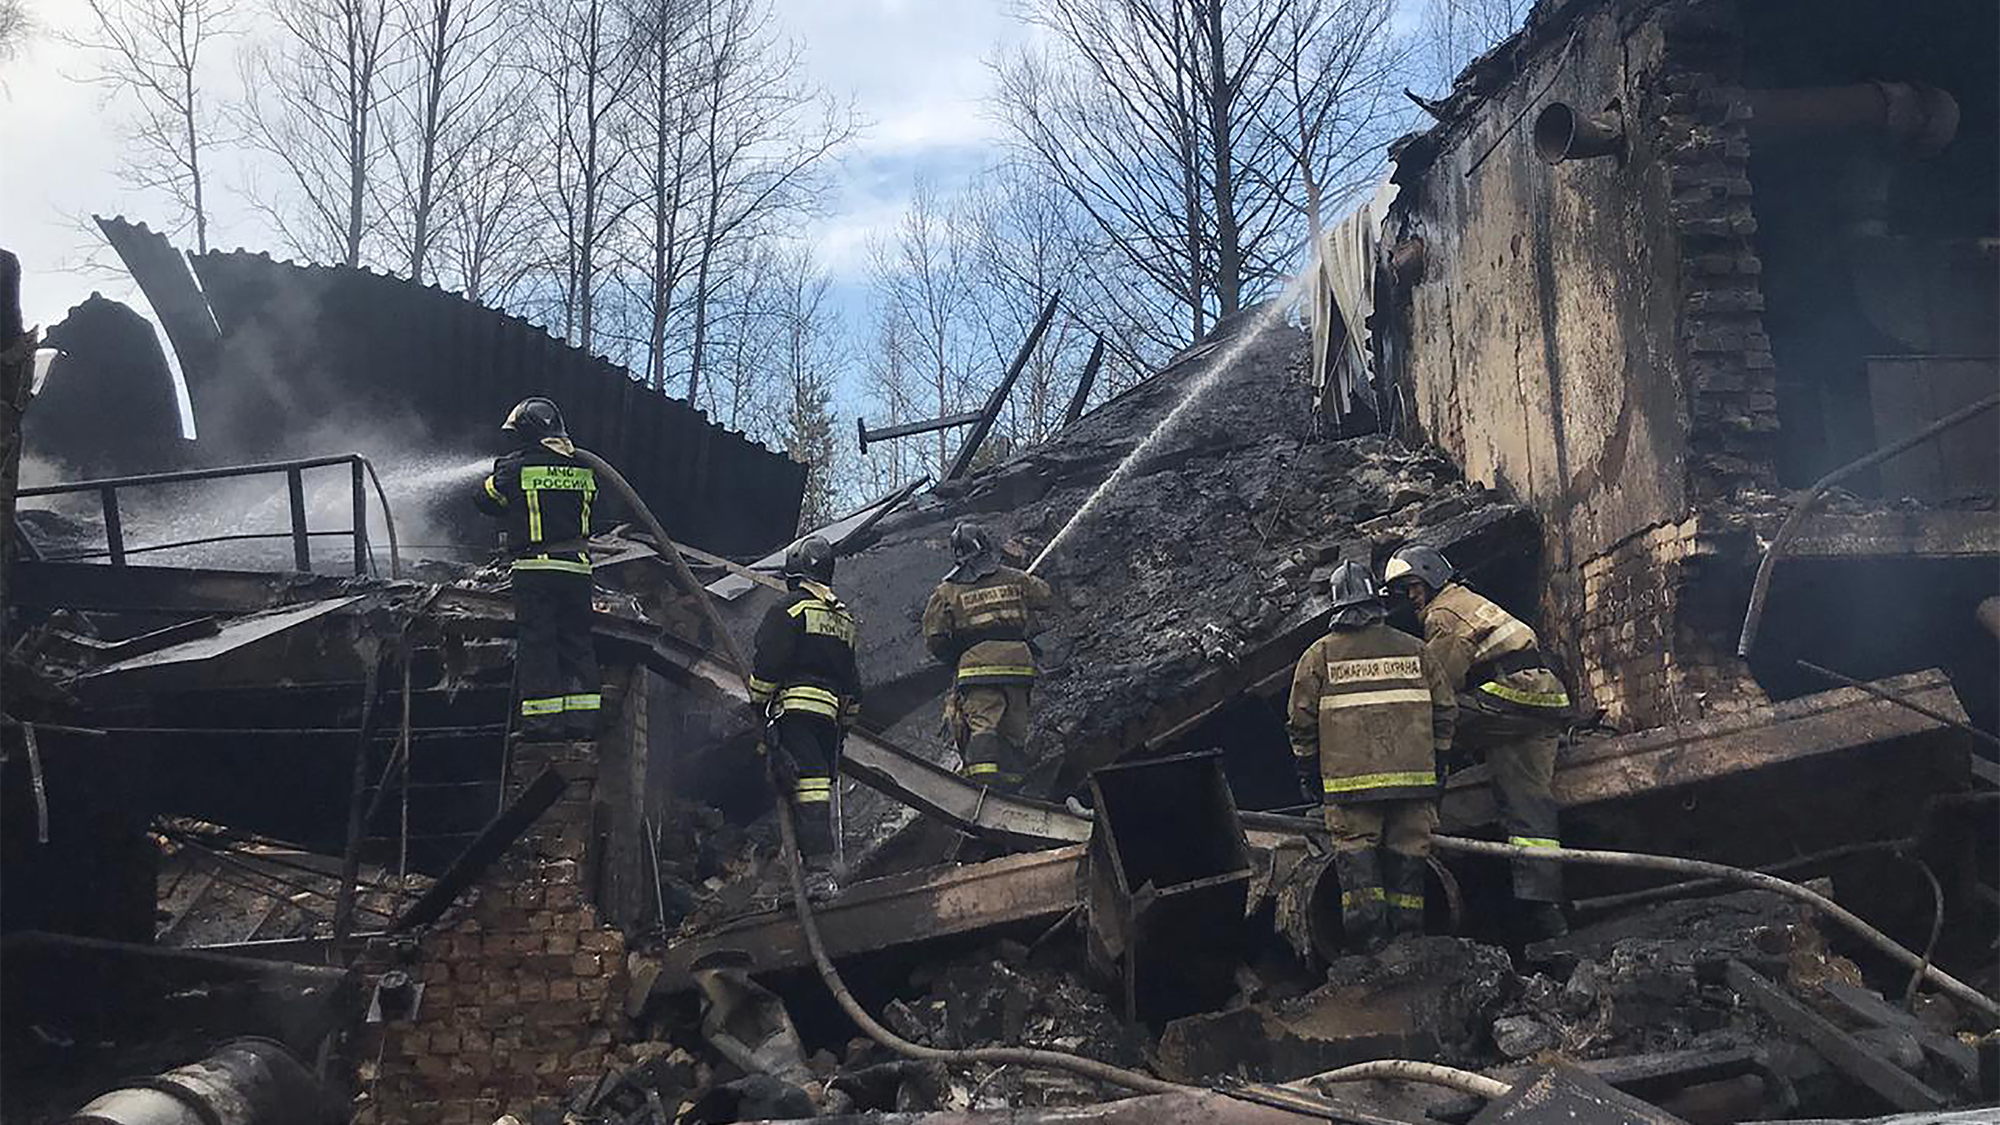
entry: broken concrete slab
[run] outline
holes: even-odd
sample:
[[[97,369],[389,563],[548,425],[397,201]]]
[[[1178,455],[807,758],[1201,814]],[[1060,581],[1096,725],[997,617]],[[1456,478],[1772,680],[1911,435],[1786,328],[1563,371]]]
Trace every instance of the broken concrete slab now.
[[[1506,951],[1457,938],[1426,937],[1394,943],[1380,957],[1345,957],[1330,965],[1327,983],[1301,997],[1184,1018],[1170,1023],[1162,1033],[1158,1054],[1163,1070],[1178,1079],[1201,1081],[1228,1075],[1283,1082],[1352,1063],[1378,1058],[1465,1059],[1476,1055],[1479,1040],[1498,1006],[1519,986]]]
[[[1288,663],[1316,636],[1324,602],[1313,582],[1338,558],[1369,560],[1379,549],[1418,534],[1435,535],[1446,549],[1464,545],[1466,565],[1506,586],[1509,568],[1530,571],[1535,535],[1519,510],[1492,493],[1464,485],[1445,460],[1376,436],[1344,442],[1312,441],[1306,396],[1284,378],[1310,351],[1304,334],[1280,325],[1237,340],[1255,327],[1255,314],[1227,321],[1210,339],[1045,443],[968,479],[940,487],[878,523],[872,544],[841,560],[837,585],[862,622],[861,665],[869,689],[863,721],[934,762],[951,754],[936,728],[949,671],[931,661],[919,634],[920,607],[950,564],[947,537],[957,520],[979,518],[1021,565],[1040,553],[1113,471],[1179,403],[1188,384],[1226,350],[1233,354],[1213,385],[1042,565],[1064,605],[1040,639],[1043,675],[1036,688],[1035,778],[1046,787],[1065,757],[1073,765],[1068,781],[1166,733]],[[767,599],[753,590],[731,604],[732,625],[747,637]]]

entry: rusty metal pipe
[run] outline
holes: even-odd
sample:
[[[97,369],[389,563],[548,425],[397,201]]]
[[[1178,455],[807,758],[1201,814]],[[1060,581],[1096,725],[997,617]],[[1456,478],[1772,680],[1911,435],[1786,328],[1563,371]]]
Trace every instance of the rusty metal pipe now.
[[[1921,83],[1870,82],[1846,86],[1751,90],[1746,92],[1753,114],[1748,125],[1756,139],[1774,141],[1812,141],[1841,136],[1868,135],[1912,156],[1936,155],[1955,138],[1960,118],[1959,104],[1949,92]]]
[[[1537,116],[1532,128],[1533,145],[1540,158],[1549,164],[1623,154],[1625,147],[1623,123],[1615,113],[1592,115],[1581,113],[1566,103],[1554,102],[1546,106]]]
[[[331,1119],[326,1095],[307,1069],[283,1045],[268,1039],[244,1038],[227,1043],[204,1058],[152,1077],[138,1080],[97,1097],[65,1121],[63,1125],[321,1125]]]

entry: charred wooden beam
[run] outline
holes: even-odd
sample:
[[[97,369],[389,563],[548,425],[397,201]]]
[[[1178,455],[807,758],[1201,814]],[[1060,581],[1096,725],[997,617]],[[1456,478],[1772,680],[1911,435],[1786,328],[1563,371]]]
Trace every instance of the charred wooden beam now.
[[[860,417],[856,419],[859,450],[865,456],[870,445],[907,436],[911,436],[976,423],[984,416],[984,412],[976,410],[947,415],[922,421],[885,426],[872,429]]]
[[[836,957],[879,951],[948,936],[1014,924],[1056,920],[1079,902],[1078,874],[1085,848],[1073,846],[958,866],[887,877],[848,885],[837,899],[816,909],[815,915],[830,954]],[[698,962],[725,955],[756,973],[810,965],[810,951],[790,904],[743,917],[669,947],[652,992],[661,996],[692,987],[691,970]]]
[[[1670,789],[1945,729],[1944,724],[1858,689],[1844,688],[1784,702],[1744,714],[1650,730],[1572,748],[1559,759],[1553,787],[1558,803],[1566,809]],[[1447,832],[1493,823],[1497,815],[1486,767],[1479,766],[1453,774],[1442,802],[1441,818]],[[1932,670],[1880,680],[1879,687],[1963,722],[1964,712],[1945,674]],[[1913,769],[1927,757],[1940,769],[1964,772],[1965,748],[1954,742],[1942,742],[1927,754],[1904,757],[1899,768]]]
[[[390,932],[405,932],[436,920],[464,890],[471,886],[529,826],[553,805],[567,786],[567,782],[554,767],[545,767],[526,787],[522,793],[493,819],[474,839],[467,849],[407,911],[391,925]]]
[[[1077,421],[1083,413],[1103,359],[1106,345],[1103,337],[1100,333],[1096,338],[1091,352],[1072,397],[1066,409],[1063,423],[1065,427]]]
[[[1013,360],[1004,378],[989,397],[973,430],[967,437],[943,479],[947,481],[957,480],[966,474],[1026,363],[1045,332],[1058,306],[1060,296],[1059,292],[1050,296],[1032,330]]]
[[[1950,1099],[1872,1050],[1742,962],[1731,960],[1726,969],[1726,980],[1736,992],[1794,1035],[1799,1037],[1843,1074],[1899,1110],[1933,1110],[1947,1105]]]

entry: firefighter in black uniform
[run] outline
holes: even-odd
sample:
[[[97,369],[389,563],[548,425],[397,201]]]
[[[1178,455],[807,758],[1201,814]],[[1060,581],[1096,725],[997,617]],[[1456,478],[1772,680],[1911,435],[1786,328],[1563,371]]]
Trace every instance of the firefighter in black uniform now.
[[[770,608],[756,633],[751,684],[753,699],[767,720],[766,741],[776,782],[788,788],[796,806],[799,847],[817,894],[833,890],[829,862],[835,843],[832,817],[836,768],[841,738],[859,713],[861,692],[855,656],[856,619],[831,588],[835,562],[834,550],[827,539],[815,534],[798,542],[787,552],[783,572],[790,591]]]
[[[559,409],[547,398],[531,397],[512,408],[501,429],[515,437],[518,448],[499,457],[477,500],[482,511],[503,519],[507,529],[517,633],[516,678],[521,735],[530,739],[594,738],[601,704],[599,672],[592,644],[591,619],[594,582],[587,548],[596,483],[593,471],[578,460]]]

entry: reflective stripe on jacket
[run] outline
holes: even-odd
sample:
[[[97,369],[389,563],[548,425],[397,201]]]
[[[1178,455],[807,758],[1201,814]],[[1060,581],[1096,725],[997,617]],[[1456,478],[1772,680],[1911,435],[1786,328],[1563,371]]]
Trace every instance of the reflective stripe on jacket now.
[[[586,544],[591,533],[591,511],[597,488],[594,471],[576,460],[573,446],[561,439],[552,438],[499,457],[476,498],[479,508],[506,521],[514,570],[546,570],[588,574],[592,571]]]
[[[1313,644],[1296,665],[1289,702],[1287,726],[1294,753],[1303,758],[1318,756],[1326,800],[1345,802],[1435,797],[1438,785],[1437,754],[1450,746],[1457,710],[1452,688],[1415,638],[1379,623],[1355,629],[1336,629]]]
[[[768,610],[756,634],[751,683],[754,701],[767,704],[775,700],[775,713],[808,713],[847,724],[859,714],[861,690],[854,652],[859,630],[852,613],[831,589],[817,582],[795,580],[794,588]]]
[[[997,566],[985,575],[962,582],[947,580],[939,585],[927,603],[922,617],[926,646],[939,661],[955,665],[957,685],[1032,683],[1036,673],[1035,657],[1026,639],[1038,630],[1039,617],[1053,602],[1052,588],[1042,579],[1011,567]]]
[[[1534,630],[1490,600],[1463,585],[1451,583],[1425,606],[1423,618],[1426,649],[1456,689],[1466,692],[1481,707],[1558,719],[1569,711],[1570,699],[1562,683],[1545,665]]]

